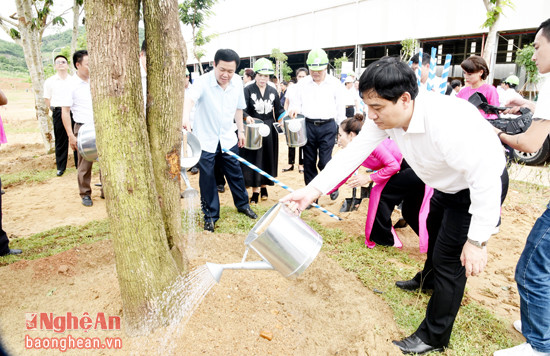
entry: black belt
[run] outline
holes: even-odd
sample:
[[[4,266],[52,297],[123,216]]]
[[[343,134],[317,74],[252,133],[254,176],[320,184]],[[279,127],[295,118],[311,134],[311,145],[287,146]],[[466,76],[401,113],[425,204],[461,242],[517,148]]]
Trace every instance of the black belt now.
[[[62,107],[51,107],[49,108],[53,111],[57,109],[62,109]]]
[[[306,118],[306,122],[309,122],[315,125],[316,126],[320,126],[330,122],[334,122],[334,119],[314,119]]]
[[[354,105],[348,105],[347,104],[346,109],[349,108],[354,108]]]

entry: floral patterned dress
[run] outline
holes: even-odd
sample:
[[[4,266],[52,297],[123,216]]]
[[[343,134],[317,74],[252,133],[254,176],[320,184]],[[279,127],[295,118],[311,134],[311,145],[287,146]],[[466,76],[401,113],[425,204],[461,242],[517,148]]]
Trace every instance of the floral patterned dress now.
[[[251,117],[262,120],[270,129],[270,134],[262,139],[262,148],[258,150],[251,150],[244,148],[239,149],[241,156],[275,178],[277,176],[279,151],[278,146],[278,134],[273,124],[276,120],[285,110],[282,106],[276,89],[267,84],[263,96],[256,83],[252,83],[244,88],[244,94],[247,107],[243,112],[244,118]],[[275,185],[272,181],[256,172],[243,164],[241,164],[246,187],[259,187],[262,185]]]

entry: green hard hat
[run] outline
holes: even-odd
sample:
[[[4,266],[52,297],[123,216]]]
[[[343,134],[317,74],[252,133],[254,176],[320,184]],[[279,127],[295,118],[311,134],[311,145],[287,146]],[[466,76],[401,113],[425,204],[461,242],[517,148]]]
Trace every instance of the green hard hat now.
[[[318,48],[310,51],[308,55],[306,63],[311,71],[320,71],[326,69],[329,61],[326,52],[322,49]]]
[[[254,69],[253,67],[254,72],[260,74],[265,75],[269,75],[274,74],[273,65],[271,61],[270,61],[266,58],[259,58],[254,64]]]
[[[514,75],[511,75],[507,77],[504,82],[507,83],[518,86],[517,85],[519,84],[519,79],[518,77]]]

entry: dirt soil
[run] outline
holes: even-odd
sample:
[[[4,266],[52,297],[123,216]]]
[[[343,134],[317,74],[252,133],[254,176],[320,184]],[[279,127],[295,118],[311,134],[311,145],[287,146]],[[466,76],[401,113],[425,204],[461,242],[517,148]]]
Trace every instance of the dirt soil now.
[[[59,351],[33,351],[25,349],[25,334],[34,338],[55,336],[122,337],[123,348],[117,351],[107,350],[68,351],[64,354],[117,355],[173,354],[181,355],[401,355],[391,341],[406,336],[395,324],[392,312],[382,299],[361,283],[354,274],[345,271],[322,252],[304,274],[297,279],[286,279],[272,271],[225,271],[220,284],[215,285],[191,317],[179,336],[168,341],[170,347],[160,348],[168,342],[160,337],[131,339],[121,331],[68,331],[62,332],[27,330],[25,326],[26,313],[44,312],[65,315],[69,312],[81,316],[86,312],[93,317],[102,311],[107,316],[123,316],[112,245],[109,240],[93,244],[81,246],[54,256],[32,261],[23,261],[0,268],[0,277],[3,283],[0,293],[0,332],[4,345],[15,355],[32,354],[59,355]],[[548,188],[532,190],[532,198],[511,189],[503,209],[503,222],[499,234],[491,239],[488,267],[484,275],[468,279],[467,296],[479,302],[510,323],[519,317],[519,300],[513,274],[526,237],[535,220],[542,212],[550,192]],[[7,186],[2,200],[4,229],[13,240],[59,226],[84,224],[88,221],[107,218],[104,200],[99,198],[99,189],[95,187],[92,196],[94,204],[91,208],[82,207],[78,194],[75,169],[71,168],[62,176],[41,183]],[[0,146],[0,175],[32,169],[55,169],[54,154],[44,154],[34,112],[34,100],[28,84],[17,80],[0,79],[0,85],[10,100],[8,105],[0,108],[0,115],[8,131],[8,144]],[[203,232],[199,229],[191,265],[198,268],[206,262],[230,263],[241,261],[245,236]],[[345,221],[338,222],[318,211],[312,213],[325,226],[338,228],[361,237],[368,205],[364,201],[358,212],[339,213]],[[404,245],[402,252],[422,261],[425,257],[418,253],[418,239],[409,227],[399,231]],[[351,189],[343,188],[336,202],[322,196],[319,204],[336,214],[345,197],[351,196]],[[294,189],[303,186],[303,175],[295,171],[279,173],[279,179]],[[287,192],[276,186],[269,189],[269,200],[261,203],[270,207]],[[286,166],[287,146],[281,139],[279,168]],[[220,195],[222,204],[233,205],[228,191]],[[198,188],[198,176],[191,176],[191,184]],[[98,183],[99,177],[95,174],[91,183]],[[511,337],[520,339],[510,328]],[[269,341],[261,334],[273,337]]]

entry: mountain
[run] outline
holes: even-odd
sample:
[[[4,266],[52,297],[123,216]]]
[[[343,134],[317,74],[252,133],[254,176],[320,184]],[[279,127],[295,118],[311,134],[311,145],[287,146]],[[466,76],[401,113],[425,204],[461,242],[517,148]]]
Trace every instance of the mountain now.
[[[22,47],[15,43],[0,40],[0,71],[28,73]],[[72,34],[72,30],[68,28],[68,30],[43,37],[41,50],[43,59],[45,66],[51,66],[52,56],[58,54],[61,49],[70,46]],[[79,35],[85,42],[85,29],[82,25],[79,29]],[[144,28],[139,28],[140,45],[144,37]]]

